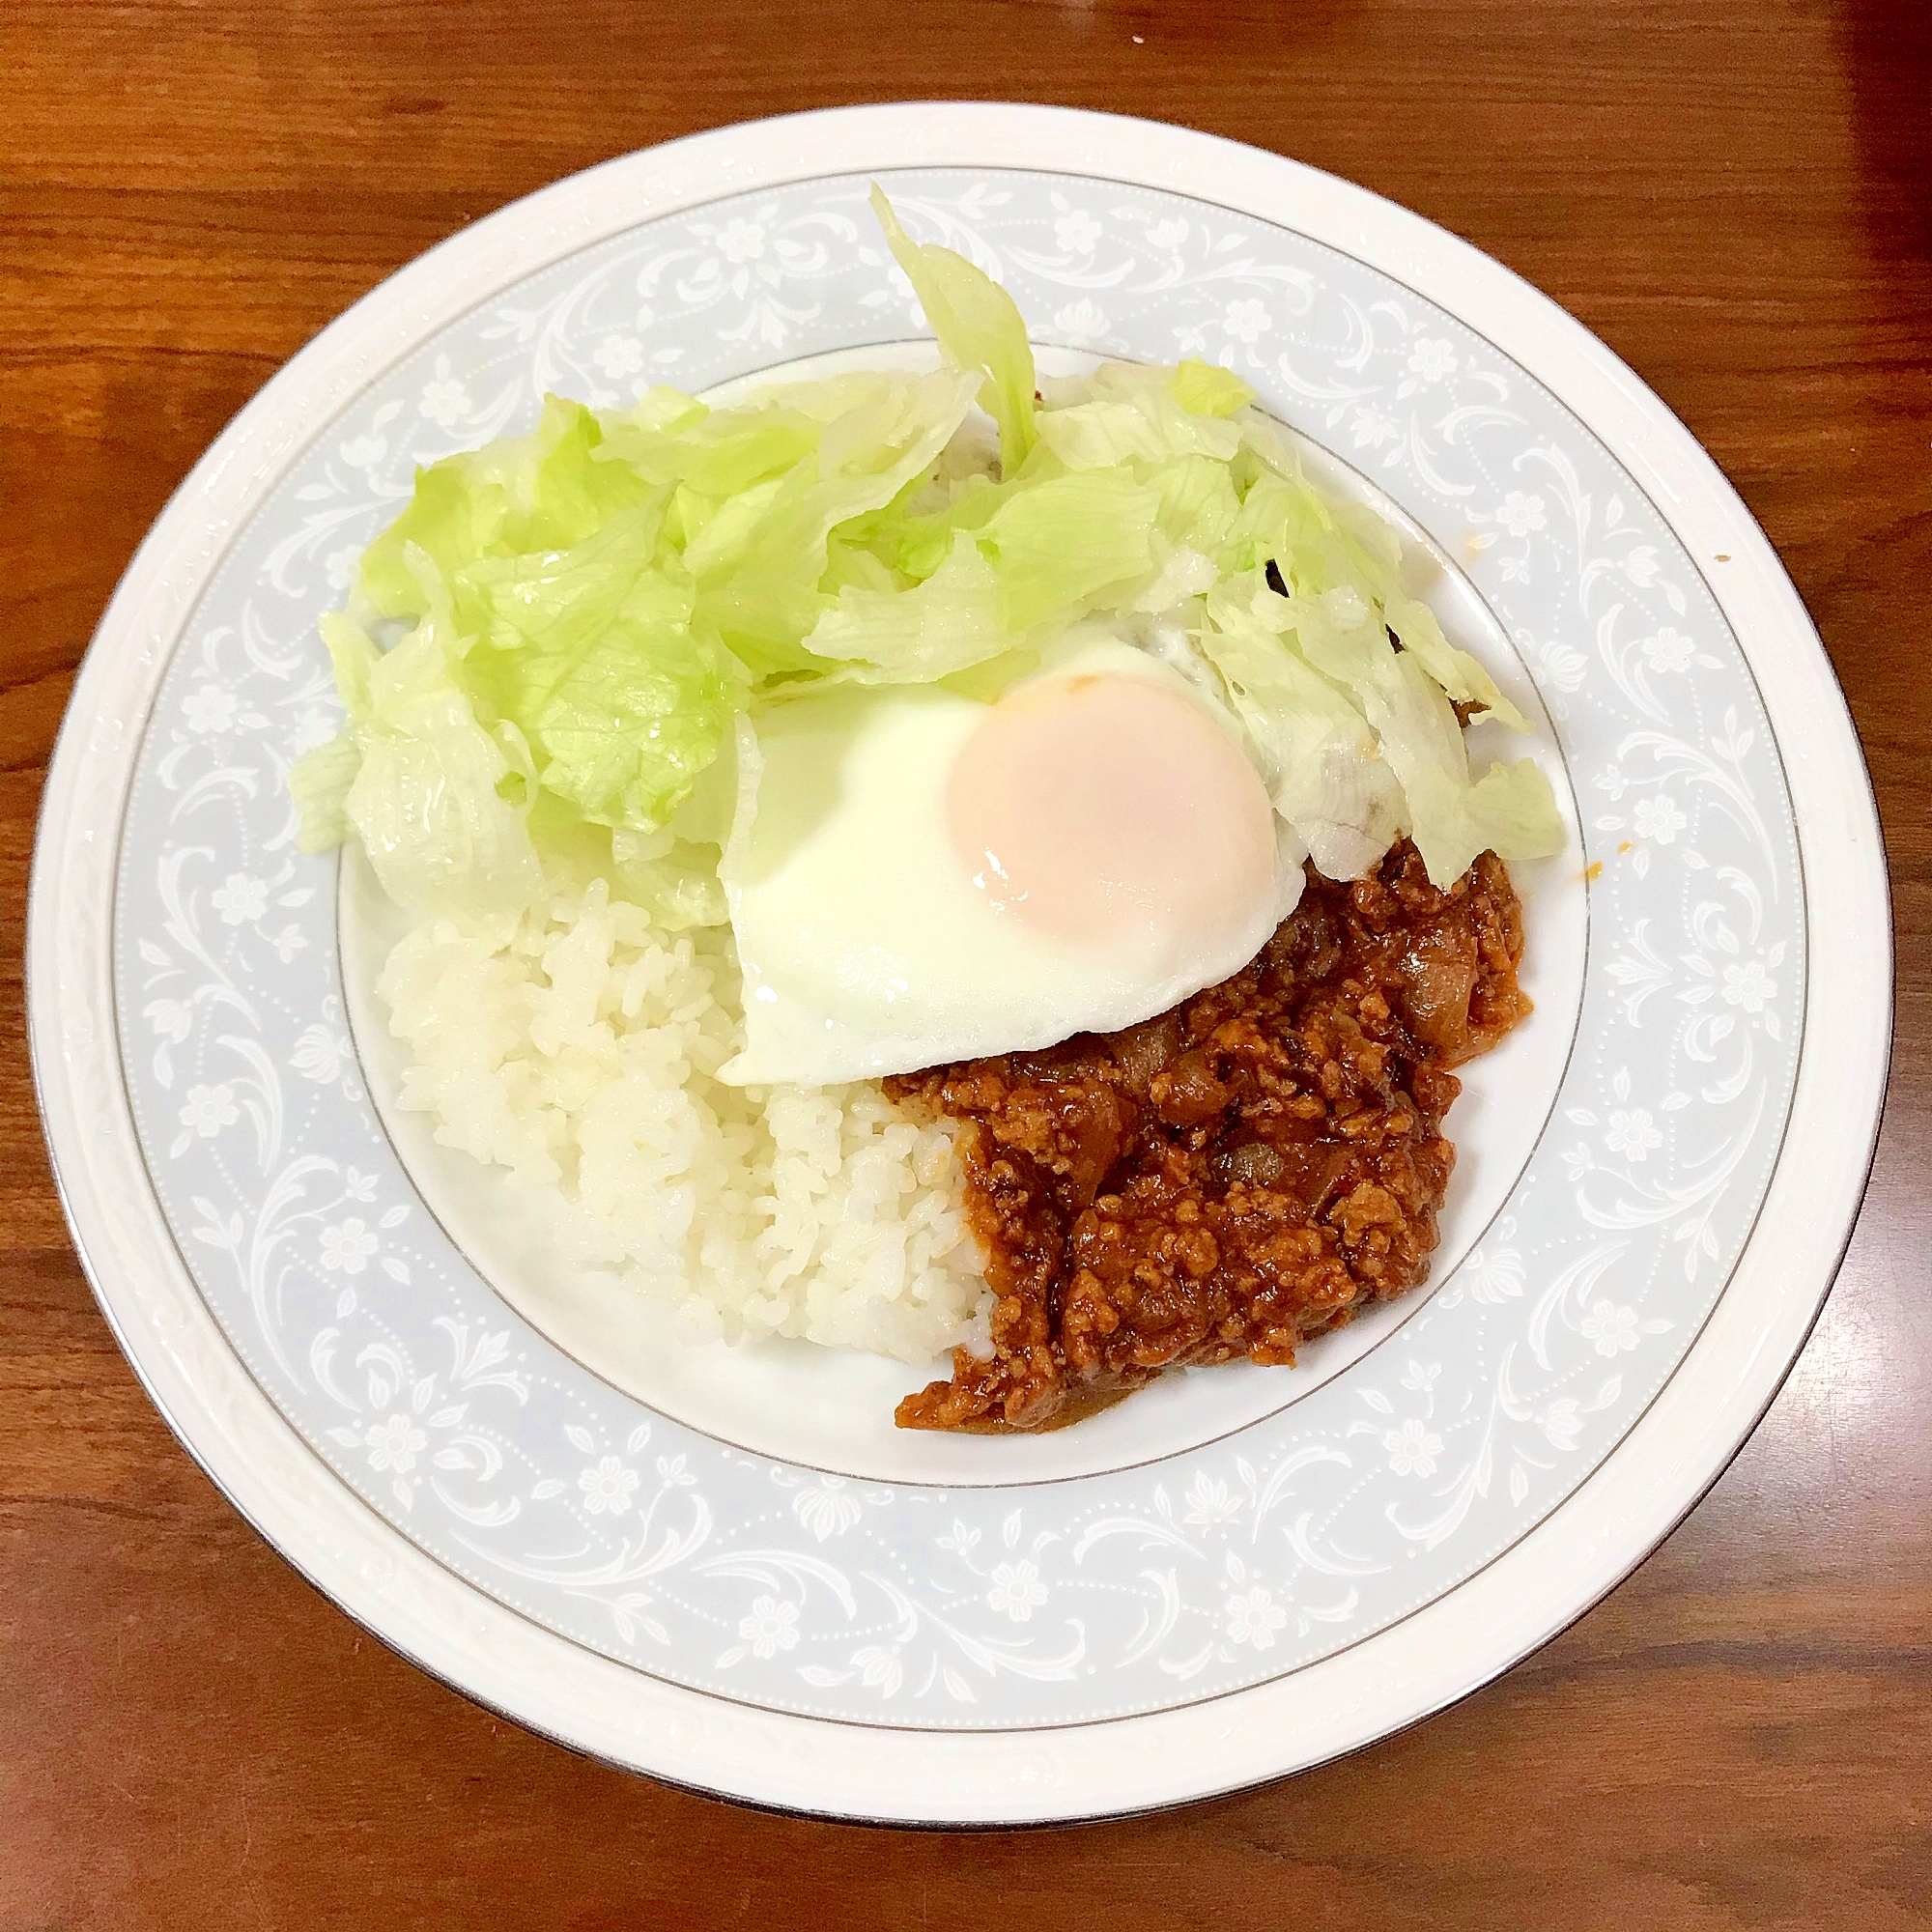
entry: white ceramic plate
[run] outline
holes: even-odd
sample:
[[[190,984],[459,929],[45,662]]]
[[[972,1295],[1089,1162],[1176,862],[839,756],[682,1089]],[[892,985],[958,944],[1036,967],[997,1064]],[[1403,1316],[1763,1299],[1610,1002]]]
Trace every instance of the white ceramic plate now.
[[[1625,1575],[1690,1507],[1761,1414],[1813,1321],[1848,1234],[1875,1135],[1889,1037],[1889,926],[1876,824],[1857,743],[1817,639],[1764,537],[1684,429],[1599,342],[1493,263],[1412,215],[1296,164],[1174,128],[1043,108],[948,104],[842,110],[696,136],[564,182],[462,234],[361,301],[271,381],[195,469],[132,563],[83,668],[46,791],[28,945],[32,1036],[49,1138],[78,1246],[121,1343],[180,1436],[254,1523],[343,1606],[422,1665],[524,1722],[620,1763],[764,1804],[878,1819],[1007,1823],[1115,1813],[1204,1796],[1322,1761],[1437,1710],[1545,1640]],[[1536,1016],[1472,1075],[1450,1123],[1461,1156],[1432,1284],[1279,1372],[1239,1367],[1176,1378],[1076,1429],[1037,1439],[940,1438],[892,1431],[890,1406],[919,1373],[799,1347],[684,1350],[648,1307],[557,1272],[526,1210],[393,1108],[396,1066],[368,996],[385,914],[356,866],[298,856],[282,774],[334,721],[314,621],[422,462],[526,422],[545,388],[612,404],[652,379],[704,391],[778,371],[930,355],[863,209],[877,177],[917,231],[971,252],[1014,289],[1052,368],[1102,354],[1226,360],[1303,437],[1324,476],[1398,518],[1435,608],[1528,711],[1577,842],[1523,877]]]

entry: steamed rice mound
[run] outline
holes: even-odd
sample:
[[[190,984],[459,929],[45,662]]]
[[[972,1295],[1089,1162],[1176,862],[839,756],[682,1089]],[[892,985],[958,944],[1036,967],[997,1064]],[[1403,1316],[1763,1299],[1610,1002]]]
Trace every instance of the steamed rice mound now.
[[[714,1076],[742,1044],[738,972],[728,927],[668,933],[597,882],[550,896],[525,914],[423,923],[395,946],[377,982],[394,1033],[409,1050],[401,1104],[434,1119],[436,1139],[572,1202],[576,1265],[619,1272],[640,1289],[677,1303],[681,1330],[693,1340],[784,1335],[922,1362],[961,1341],[983,1348],[992,1297],[962,1211],[963,1179],[951,1122],[915,1124],[871,1083],[821,1089],[734,1089]]]

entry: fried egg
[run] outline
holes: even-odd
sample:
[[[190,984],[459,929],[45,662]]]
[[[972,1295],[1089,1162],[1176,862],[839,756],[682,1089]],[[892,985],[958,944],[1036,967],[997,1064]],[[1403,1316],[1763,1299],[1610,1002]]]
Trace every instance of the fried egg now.
[[[1056,1043],[1083,1032],[1111,1032],[1155,1015],[1246,965],[1297,900],[1303,851],[1274,810],[1239,725],[1202,683],[1134,641],[1088,629],[990,702],[934,687],[826,690],[772,707],[741,740],[739,808],[721,871],[742,965],[746,1045],[721,1071],[733,1085],[828,1085]]]

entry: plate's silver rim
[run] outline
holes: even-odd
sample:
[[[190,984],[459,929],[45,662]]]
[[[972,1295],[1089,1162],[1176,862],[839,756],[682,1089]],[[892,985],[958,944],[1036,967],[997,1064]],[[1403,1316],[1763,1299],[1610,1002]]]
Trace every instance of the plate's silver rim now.
[[[832,111],[720,130],[622,158],[544,190],[446,242],[359,302],[274,378],[195,468],[130,564],[80,672],[44,792],[28,913],[30,1046],[63,1208],[104,1313],[156,1406],[216,1484],[295,1566],[391,1646],[472,1697],[575,1747],[683,1783],[780,1808],[903,1822],[999,1824],[1119,1814],[1208,1796],[1315,1764],[1412,1723],[1489,1681],[1580,1614],[1667,1536],[1748,1435],[1804,1344],[1848,1239],[1876,1136],[1889,1037],[1889,911],[1875,808],[1843,698],[1788,579],[1737,496],[1676,418],[1595,337],[1486,256],[1364,190],[1272,156],[1170,127],[1061,109],[944,102]],[[145,703],[198,583],[213,516],[236,520],[309,421],[340,408],[386,358],[383,342],[423,333],[494,283],[689,202],[798,175],[867,167],[972,164],[996,151],[1005,164],[1076,170],[1229,202],[1269,219],[1292,200],[1298,228],[1406,280],[1491,338],[1559,395],[1640,479],[1699,564],[1723,549],[1728,562],[1710,585],[1741,637],[1779,639],[1784,658],[1756,669],[1788,761],[1807,871],[1840,906],[1820,921],[1791,1140],[1733,1287],[1679,1373],[1680,1390],[1509,1560],[1395,1630],[1294,1679],[1298,1737],[1266,1720],[1267,1685],[1208,1706],[1120,1720],[1086,1753],[1057,1734],[894,1734],[859,1731],[856,1764],[819,1720],[739,1709],[729,1719],[525,1624],[451,1577],[412,1574],[424,1559],[322,1469],[242,1370],[167,1248],[141,1244],[156,1204],[102,1186],[118,1132],[132,1136],[118,1080],[84,1096],[90,1048],[113,1049],[105,957],[90,956],[85,911],[111,891],[113,843],[88,823],[103,767],[124,781]],[[1586,1565],[1555,1609],[1455,1632],[1478,1599],[1520,1597],[1520,1580],[1580,1522]],[[1350,1698],[1321,1725],[1309,1690],[1366,1669],[1382,1690],[1377,1715]],[[1649,1466],[1634,1528],[1607,1494],[1634,1463]],[[1830,1211],[1789,1213],[1795,1175],[1823,1176]],[[1722,1395],[1692,1427],[1676,1415],[1710,1380]],[[1796,1160],[1800,1129],[1822,1145],[1813,1163]],[[1746,1302],[1769,1319],[1732,1336]],[[1475,1667],[1430,1668],[1435,1655],[1475,1659]]]

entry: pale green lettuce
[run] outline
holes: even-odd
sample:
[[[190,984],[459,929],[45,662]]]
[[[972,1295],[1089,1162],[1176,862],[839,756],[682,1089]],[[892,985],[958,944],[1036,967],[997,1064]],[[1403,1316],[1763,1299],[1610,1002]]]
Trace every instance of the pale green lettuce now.
[[[1565,836],[1546,776],[1532,760],[1492,765],[1479,777],[1472,777],[1463,731],[1447,695],[1418,653],[1397,646],[1380,611],[1351,586],[1342,584],[1316,597],[1281,598],[1263,588],[1245,601],[1243,616],[1279,635],[1283,655],[1295,654],[1349,698],[1375,735],[1377,756],[1393,776],[1405,800],[1404,817],[1434,883],[1446,887],[1487,849],[1510,861],[1544,856],[1560,849]]]
[[[1009,497],[980,529],[980,542],[998,569],[1001,612],[1009,628],[1021,632],[1053,617],[1069,618],[1098,606],[1112,587],[1122,587],[1155,568],[1151,538],[1160,508],[1160,494],[1120,468],[1046,478]]]
[[[989,660],[1015,645],[1003,617],[1000,576],[971,532],[957,531],[950,554],[928,578],[905,590],[845,586],[805,641],[814,656],[840,662],[845,677],[860,683],[934,682]]]
[[[1241,446],[1241,433],[1235,424],[1216,417],[1192,414],[1166,389],[1151,389],[1118,400],[1099,400],[1040,413],[1038,439],[1067,469],[1078,471],[1111,468],[1136,459],[1154,464],[1173,458],[1199,456],[1229,464]]]
[[[974,383],[965,373],[942,371],[920,377],[878,376],[850,388],[850,405],[822,425],[817,450],[793,468],[722,540],[711,540],[723,514],[685,554],[700,616],[754,672],[768,674],[810,669],[813,661],[803,642],[831,602],[822,588],[831,533],[841,523],[886,506],[932,466],[972,405]]]
[[[981,376],[979,401],[999,427],[1003,466],[1008,475],[1015,474],[1032,450],[1036,436],[1036,371],[1025,323],[1010,295],[957,253],[932,244],[917,244],[905,234],[882,189],[874,185],[870,203],[896,262],[906,275],[945,353],[960,368]]]
[[[1521,729],[1520,714],[1403,585],[1400,537],[1367,508],[1333,501],[1307,481],[1293,448],[1233,373],[1197,360],[1161,368],[1109,362],[1038,397],[1027,328],[1009,294],[959,254],[910,240],[876,190],[873,207],[949,362],[927,375],[863,373],[778,386],[718,409],[663,385],[612,412],[548,397],[536,428],[424,468],[404,509],[367,549],[348,610],[323,619],[349,722],[340,739],[298,761],[288,780],[309,850],[356,837],[393,897],[424,912],[515,908],[554,876],[601,875],[671,926],[723,919],[717,867],[753,710],[831,682],[928,684],[989,699],[1033,668],[1063,629],[1102,609],[1186,629],[1221,684],[1282,813],[1329,877],[1356,877],[1408,831],[1439,884],[1491,847],[1510,858],[1551,849],[1562,835],[1546,780],[1528,760],[1471,775],[1452,700]]]
[[[1262,755],[1275,807],[1301,838],[1319,871],[1331,879],[1351,879],[1370,869],[1409,824],[1403,789],[1360,706],[1318,669],[1255,609],[1264,598],[1278,604],[1256,575],[1222,586],[1208,596],[1199,643],[1226,686],[1233,705]]]
[[[326,623],[325,634],[350,715],[345,753],[340,742],[311,753],[297,768],[291,789],[308,806],[311,847],[330,830],[354,831],[385,891],[400,904],[420,912],[511,910],[527,903],[541,886],[541,872],[526,822],[535,788],[527,749],[513,725],[484,726],[456,679],[467,642],[456,635],[451,608],[425,552],[411,546],[399,561],[424,584],[425,616],[387,652],[380,652],[361,628],[339,616]]]

